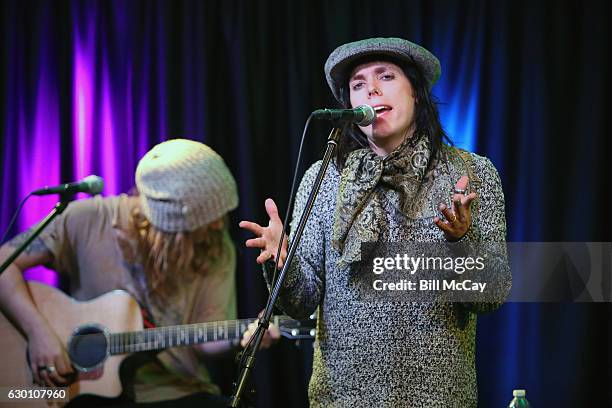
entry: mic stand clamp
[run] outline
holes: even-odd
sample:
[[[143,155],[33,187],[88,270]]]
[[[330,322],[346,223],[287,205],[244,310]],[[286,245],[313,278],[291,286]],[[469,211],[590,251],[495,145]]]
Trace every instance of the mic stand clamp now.
[[[314,202],[319,192],[324,177],[340,138],[341,128],[334,127],[328,137],[327,147],[319,170],[305,207],[288,250],[288,254],[280,273],[270,293],[270,296],[262,317],[254,334],[254,340],[250,341],[250,345],[243,352],[244,354],[241,360],[240,374],[236,385],[234,393],[228,406],[235,408],[239,407],[242,394],[243,394],[252,369],[255,363],[256,355],[264,335],[268,328],[272,313],[289,266],[294,256],[304,230],[306,223],[314,205]]]
[[[0,276],[13,262],[31,243],[51,222],[51,221],[65,210],[69,203],[67,195],[62,193],[60,196],[60,200],[53,209],[39,224],[25,241],[14,250],[12,254],[8,257],[0,267]]]

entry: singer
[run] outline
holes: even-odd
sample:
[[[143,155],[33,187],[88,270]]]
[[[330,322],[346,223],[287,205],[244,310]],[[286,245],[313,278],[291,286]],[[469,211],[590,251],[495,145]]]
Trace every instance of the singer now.
[[[301,317],[317,311],[318,328],[309,394],[311,407],[476,407],[475,337],[477,314],[494,310],[505,301],[511,280],[506,258],[502,255],[502,286],[505,290],[494,303],[427,303],[378,301],[362,301],[351,284],[355,263],[360,255],[360,244],[367,242],[385,242],[505,241],[506,231],[503,194],[499,175],[490,160],[452,146],[442,127],[431,90],[441,73],[440,63],[432,53],[417,44],[398,38],[372,38],[341,45],[330,54],[325,65],[325,74],[330,90],[344,109],[368,104],[377,110],[375,121],[367,126],[354,125],[344,132],[335,159],[326,176],[280,296],[281,307],[290,315]],[[270,218],[267,227],[243,220],[240,225],[257,236],[247,241],[245,246],[261,248],[257,262],[264,264],[264,276],[269,282],[271,274],[264,263],[275,256],[282,227],[274,200],[268,199],[264,205]],[[318,161],[304,175],[297,195],[292,226],[299,220],[319,167]]]
[[[74,380],[75,374],[65,348],[56,335],[53,326],[37,310],[24,284],[21,270],[34,265],[49,264],[69,280],[71,296],[79,300],[89,300],[117,289],[128,291],[145,310],[149,320],[157,326],[165,326],[236,319],[235,271],[235,249],[227,228],[227,213],[238,206],[238,198],[235,180],[221,157],[208,146],[191,140],[175,139],[157,145],[140,160],[136,172],[137,197],[124,195],[73,202],[0,277],[0,307],[27,337],[29,360],[35,381],[44,386],[65,385]],[[214,384],[204,363],[208,358],[235,351],[247,342],[251,328],[241,340],[209,342],[192,347],[169,348],[158,353],[141,353],[131,375],[127,377],[121,397],[112,399],[99,396],[79,396],[70,402],[70,406],[119,406],[173,407],[190,406],[225,407],[218,386]],[[16,236],[0,250],[0,259],[4,259],[26,234]],[[265,348],[281,336],[275,326],[262,344]],[[92,315],[89,321],[97,321]]]

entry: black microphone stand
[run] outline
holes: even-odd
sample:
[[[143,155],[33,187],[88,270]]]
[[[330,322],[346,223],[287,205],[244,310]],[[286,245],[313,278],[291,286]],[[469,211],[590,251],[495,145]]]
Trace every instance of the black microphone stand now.
[[[30,244],[51,222],[51,221],[65,210],[69,203],[67,195],[62,193],[60,196],[60,200],[53,209],[39,224],[27,239],[20,245],[15,250],[5,261],[0,267],[0,276],[12,263]]]
[[[304,210],[301,216],[292,241],[289,247],[287,257],[284,264],[271,292],[267,305],[260,320],[251,345],[244,350],[245,355],[241,360],[241,370],[236,385],[234,394],[228,406],[235,408],[239,407],[242,394],[243,394],[256,358],[256,354],[263,338],[265,332],[268,328],[273,309],[278,297],[288,269],[302,236],[305,226],[314,204],[315,199],[319,192],[322,182],[339,140],[341,131],[340,128],[334,127],[328,137],[327,147],[318,173]]]

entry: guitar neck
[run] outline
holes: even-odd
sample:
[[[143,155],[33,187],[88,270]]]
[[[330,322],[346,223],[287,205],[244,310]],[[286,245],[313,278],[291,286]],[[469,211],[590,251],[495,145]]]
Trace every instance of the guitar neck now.
[[[123,354],[144,351],[162,350],[171,347],[187,346],[211,342],[241,338],[249,325],[257,319],[240,319],[236,320],[161,327],[132,332],[113,333],[109,334],[109,350],[111,355]],[[282,318],[274,316],[272,321],[277,325]]]

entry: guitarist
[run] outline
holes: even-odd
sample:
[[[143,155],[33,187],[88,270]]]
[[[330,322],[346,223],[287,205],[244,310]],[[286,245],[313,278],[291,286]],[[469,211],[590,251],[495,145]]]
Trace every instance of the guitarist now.
[[[157,145],[140,160],[136,172],[137,196],[120,195],[112,197],[75,201],[34,241],[0,277],[0,305],[4,313],[27,338],[29,362],[35,382],[44,386],[63,386],[75,380],[75,373],[64,346],[34,304],[21,274],[24,269],[37,265],[48,265],[67,278],[71,295],[78,300],[88,300],[116,289],[126,290],[133,295],[157,326],[236,319],[235,268],[235,249],[227,230],[227,213],[238,206],[238,198],[235,180],[221,157],[208,146],[191,140],[175,139]],[[205,407],[225,406],[218,386],[213,383],[202,360],[240,349],[248,340],[250,329],[240,342],[220,341],[192,347],[171,348],[143,359],[126,385],[121,399],[109,401],[101,398],[88,398],[86,406],[103,405],[140,406],[189,406],[195,404]],[[29,235],[26,231],[0,248],[0,260],[4,259]],[[262,344],[266,348],[280,337],[278,329],[269,330]]]

